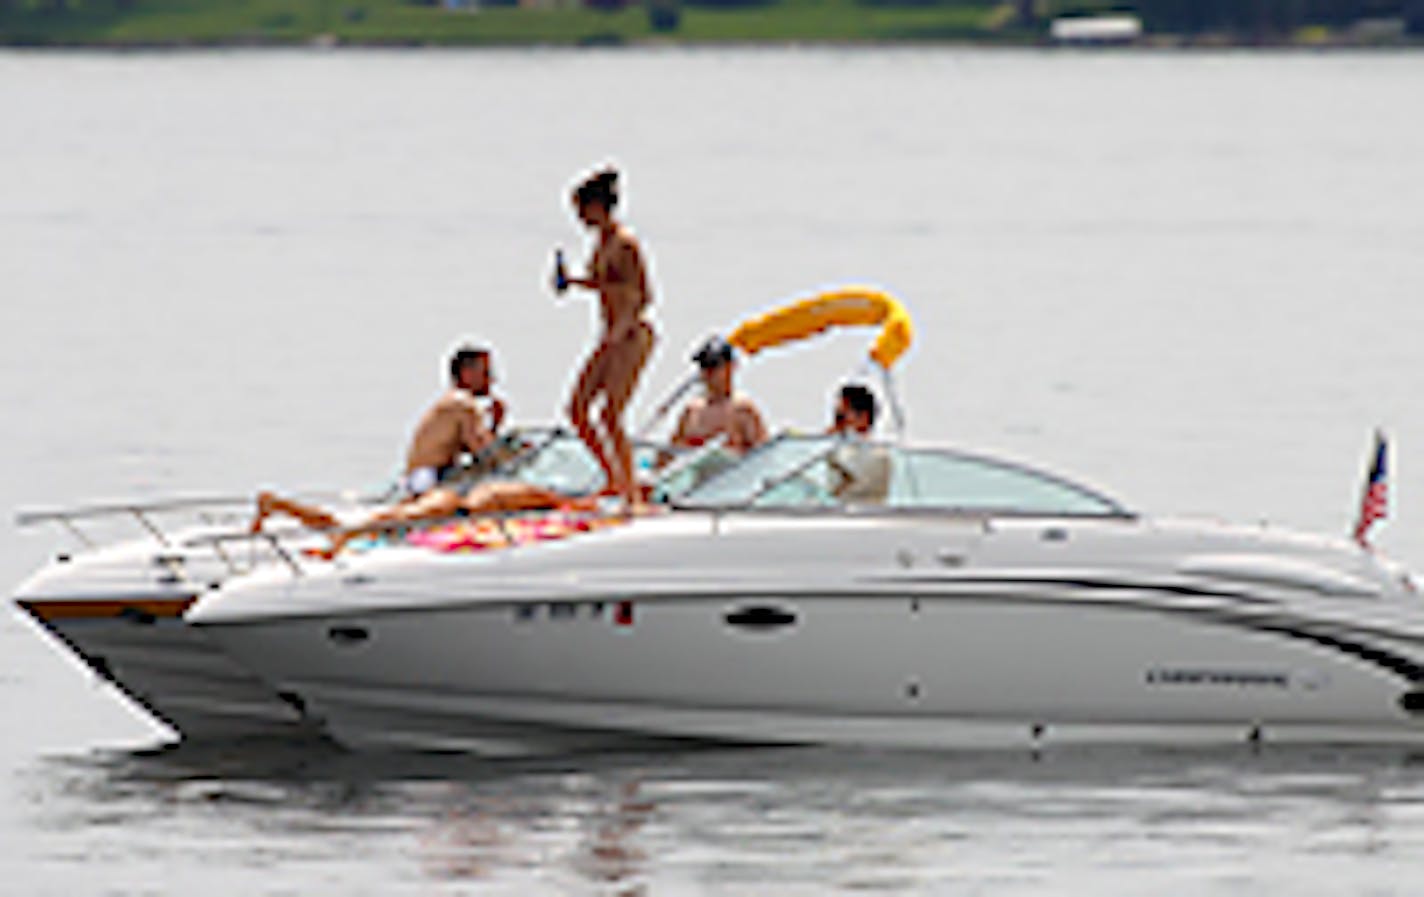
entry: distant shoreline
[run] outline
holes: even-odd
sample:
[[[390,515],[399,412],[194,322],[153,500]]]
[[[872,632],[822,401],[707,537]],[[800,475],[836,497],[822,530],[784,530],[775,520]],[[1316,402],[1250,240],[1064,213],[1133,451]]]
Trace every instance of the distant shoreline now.
[[[332,40],[319,36],[308,39],[193,39],[181,38],[134,41],[9,41],[0,36],[0,50],[16,51],[197,52],[232,50],[491,50],[645,50],[650,49],[685,50],[806,48],[811,49],[916,49],[949,48],[995,50],[1033,50],[1130,54],[1164,52],[1197,53],[1229,52],[1298,53],[1360,52],[1365,53],[1410,53],[1424,50],[1424,40],[1376,44],[1345,42],[1295,42],[1158,40],[1108,44],[1071,44],[1042,40],[1020,40],[949,38],[744,38],[670,40],[654,38],[608,39],[596,38],[588,41],[516,40],[430,41],[395,39]]]
[[[1122,42],[1060,41],[1051,38],[1047,19],[1027,28],[1013,20],[1013,3],[904,0],[640,0],[620,6],[623,0],[588,0],[618,7],[593,10],[582,0],[493,0],[497,5],[449,9],[402,0],[309,0],[301,3],[181,2],[151,4],[146,0],[90,0],[71,9],[68,0],[10,0],[0,3],[0,46],[15,49],[193,50],[321,47],[389,49],[431,48],[678,47],[698,48],[811,46],[842,47],[936,46],[1142,50],[1416,49],[1424,46],[1424,34],[1408,33],[1400,20],[1381,31],[1380,22],[1363,21],[1340,27],[1304,26],[1285,34],[1252,35],[1229,31],[1184,35],[1142,32],[1136,19],[1136,38]]]

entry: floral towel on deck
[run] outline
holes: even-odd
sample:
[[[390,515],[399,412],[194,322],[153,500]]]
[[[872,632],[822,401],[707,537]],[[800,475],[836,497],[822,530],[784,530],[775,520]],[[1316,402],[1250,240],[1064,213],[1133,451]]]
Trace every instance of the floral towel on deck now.
[[[501,520],[483,519],[457,521],[409,533],[406,538],[408,543],[443,552],[474,552],[508,547],[532,542],[562,539],[574,534],[592,531],[625,522],[619,517],[596,517],[559,510],[532,515],[512,517]]]

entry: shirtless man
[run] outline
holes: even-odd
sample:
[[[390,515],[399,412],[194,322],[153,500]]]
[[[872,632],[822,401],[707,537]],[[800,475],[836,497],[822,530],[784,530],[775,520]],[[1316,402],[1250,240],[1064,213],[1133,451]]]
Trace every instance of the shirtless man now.
[[[698,365],[704,389],[704,395],[689,402],[682,414],[670,442],[672,446],[680,448],[696,447],[720,436],[725,436],[724,448],[739,456],[765,441],[767,436],[762,416],[752,400],[733,391],[733,379],[736,367],[732,345],[715,336],[705,343],[691,359]]]
[[[617,202],[617,172],[610,168],[593,174],[575,189],[572,199],[579,220],[598,235],[598,243],[583,277],[568,277],[561,267],[556,273],[556,288],[561,291],[571,285],[597,291],[603,327],[597,344],[585,363],[573,391],[569,406],[570,420],[606,475],[605,494],[621,496],[630,507],[640,500],[633,474],[632,448],[621,418],[656,341],[655,332],[644,316],[652,298],[641,248],[632,233],[612,216]],[[596,422],[591,414],[591,406],[601,398],[603,403]]]
[[[458,349],[449,360],[451,386],[422,416],[415,429],[407,456],[403,486],[408,495],[417,496],[434,489],[443,473],[453,466],[462,451],[477,453],[489,446],[504,414],[504,404],[495,398],[491,404],[491,419],[487,427],[477,398],[489,395],[492,378],[489,350],[466,346]]]

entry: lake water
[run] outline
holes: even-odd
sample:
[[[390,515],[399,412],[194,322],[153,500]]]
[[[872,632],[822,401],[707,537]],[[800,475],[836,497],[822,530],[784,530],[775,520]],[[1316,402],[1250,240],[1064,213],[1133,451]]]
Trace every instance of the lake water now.
[[[1424,358],[1424,116],[1424,57],[1416,54],[1077,53],[798,49],[450,52],[0,53],[0,411],[6,423],[0,510],[179,492],[363,486],[392,472],[413,418],[440,386],[442,355],[462,335],[491,341],[516,418],[546,421],[558,411],[591,329],[586,302],[553,300],[545,286],[552,247],[586,251],[567,209],[567,186],[586,167],[613,158],[626,170],[627,215],[652,253],[662,340],[639,409],[682,375],[690,346],[750,312],[822,285],[869,281],[903,296],[918,322],[918,343],[900,376],[913,438],[1003,451],[1085,479],[1141,509],[1344,532],[1355,510],[1372,427],[1393,438],[1392,516],[1377,532],[1382,551],[1424,569]],[[155,749],[168,738],[10,610],[0,616],[0,889],[5,894],[963,893],[1412,894],[1424,835],[1424,768],[1403,749],[1114,750],[942,755],[786,750],[585,758],[517,764],[429,758],[359,758],[306,750]],[[839,336],[747,365],[743,385],[783,425],[822,427],[831,388],[861,363],[864,334]],[[15,584],[61,541],[61,534],[17,530],[5,520],[0,580]]]

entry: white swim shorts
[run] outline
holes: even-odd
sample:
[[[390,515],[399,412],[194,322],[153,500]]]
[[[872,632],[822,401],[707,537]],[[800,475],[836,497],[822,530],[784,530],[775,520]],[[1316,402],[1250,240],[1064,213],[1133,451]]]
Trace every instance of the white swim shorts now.
[[[403,480],[403,487],[409,497],[416,497],[431,490],[437,485],[439,478],[438,471],[433,467],[419,467],[407,473]]]

